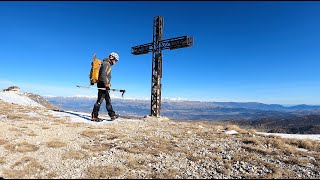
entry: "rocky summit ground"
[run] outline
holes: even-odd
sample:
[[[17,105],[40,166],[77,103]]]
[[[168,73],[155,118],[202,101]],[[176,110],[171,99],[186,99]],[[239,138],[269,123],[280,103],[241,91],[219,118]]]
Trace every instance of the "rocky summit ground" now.
[[[114,121],[108,121],[107,115],[104,122],[92,122],[88,120],[89,115],[84,113],[63,111],[55,111],[39,106],[24,106],[6,102],[0,100],[0,177],[7,179],[12,178],[26,179],[35,178],[155,178],[179,178],[188,179],[211,178],[228,179],[255,178],[320,178],[320,140],[284,139],[277,136],[267,136],[257,133],[253,130],[245,130],[233,125],[221,126],[216,126],[200,122],[157,121],[143,118],[131,119],[121,118]]]

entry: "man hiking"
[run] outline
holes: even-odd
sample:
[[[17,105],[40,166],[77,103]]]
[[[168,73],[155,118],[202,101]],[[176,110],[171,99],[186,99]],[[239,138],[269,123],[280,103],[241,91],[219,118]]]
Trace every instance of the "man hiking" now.
[[[107,89],[105,90],[98,89],[98,97],[96,103],[94,104],[93,111],[91,115],[92,117],[92,121],[99,121],[98,117],[101,104],[105,98],[106,102],[106,108],[110,117],[112,121],[119,117],[116,115],[113,109],[111,102],[110,94],[111,80],[111,66],[113,66],[119,59],[119,57],[117,53],[113,52],[111,52],[108,58],[103,59],[99,72],[99,78],[97,83],[97,87],[99,88],[103,88]]]

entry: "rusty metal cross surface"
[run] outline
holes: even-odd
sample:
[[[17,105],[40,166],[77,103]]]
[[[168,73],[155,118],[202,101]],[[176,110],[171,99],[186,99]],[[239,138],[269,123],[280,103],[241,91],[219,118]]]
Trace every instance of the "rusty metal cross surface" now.
[[[161,89],[162,67],[162,50],[169,49],[171,50],[179,48],[189,47],[193,45],[193,37],[188,36],[184,36],[163,40],[162,41],[163,31],[163,17],[161,16],[154,17],[153,34],[153,39],[152,43],[149,43],[132,47],[131,53],[135,55],[148,54],[146,53],[152,52],[152,72],[151,107],[151,116],[160,117],[161,101]]]

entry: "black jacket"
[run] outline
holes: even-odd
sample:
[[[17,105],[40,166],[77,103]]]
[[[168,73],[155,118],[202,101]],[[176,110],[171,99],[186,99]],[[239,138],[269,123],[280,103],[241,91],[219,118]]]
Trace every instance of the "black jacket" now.
[[[112,66],[109,61],[109,58],[104,58],[106,59],[103,59],[100,69],[99,74],[99,82],[103,82],[105,86],[108,85],[110,86],[111,84],[111,66]]]

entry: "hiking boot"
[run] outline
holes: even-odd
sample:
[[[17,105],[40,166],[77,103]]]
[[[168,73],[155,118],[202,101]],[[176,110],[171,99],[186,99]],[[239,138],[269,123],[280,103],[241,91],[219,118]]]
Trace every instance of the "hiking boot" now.
[[[120,117],[119,116],[119,115],[114,114],[116,115],[112,116],[111,115],[111,119],[112,121]]]
[[[97,122],[102,122],[103,120],[104,119],[97,118],[96,119],[92,119],[92,121]]]
[[[97,115],[95,115],[92,111],[91,116],[91,120],[94,121],[99,121],[99,119]]]

